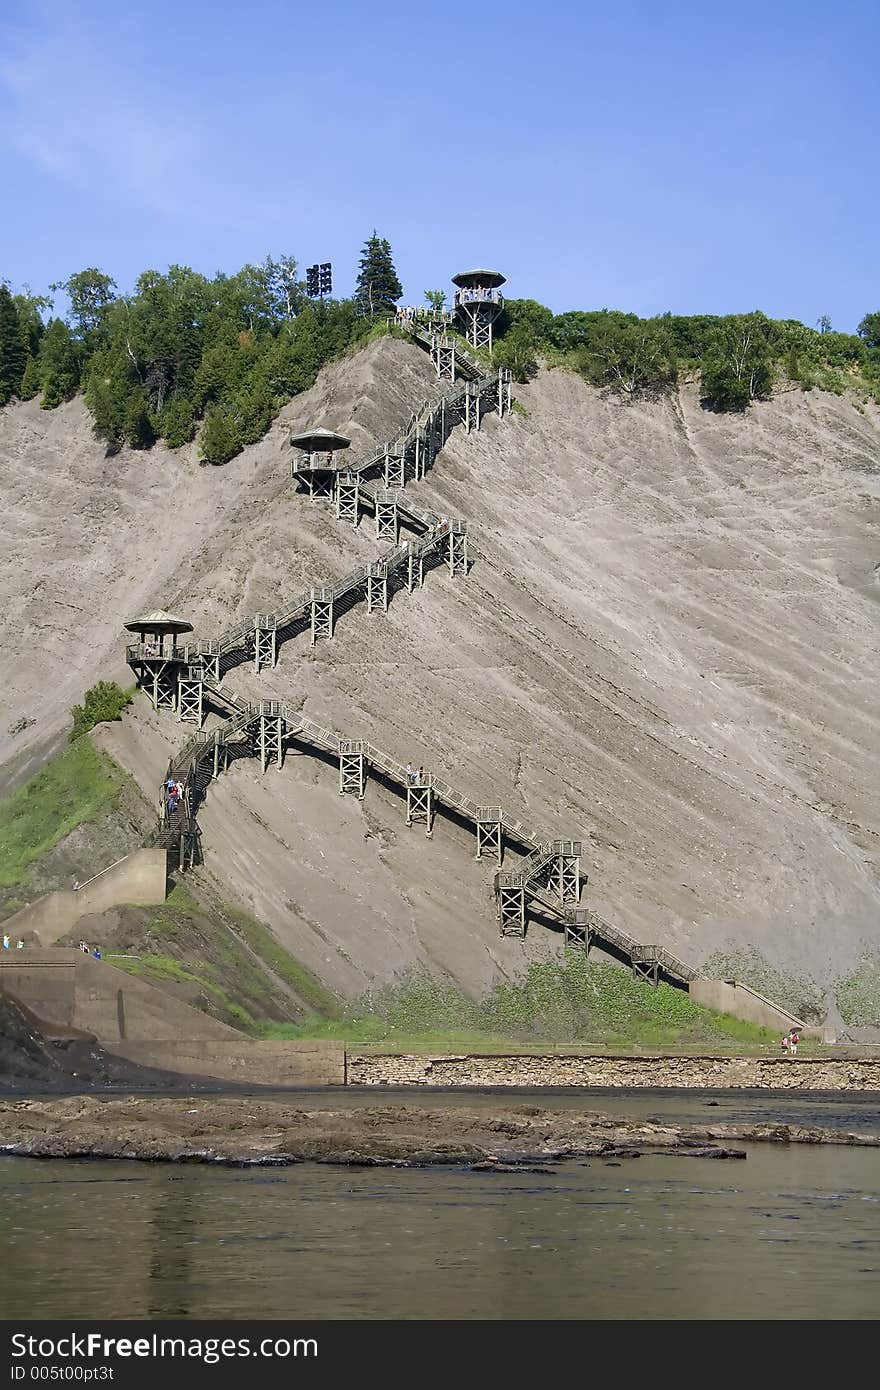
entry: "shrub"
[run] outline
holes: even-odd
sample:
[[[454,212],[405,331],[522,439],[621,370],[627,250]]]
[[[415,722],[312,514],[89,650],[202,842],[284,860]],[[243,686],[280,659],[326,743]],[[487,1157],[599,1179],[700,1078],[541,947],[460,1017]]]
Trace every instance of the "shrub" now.
[[[74,706],[72,710],[73,724],[69,740],[74,741],[100,723],[118,720],[123,710],[131,701],[132,695],[114,682],[106,682],[102,681],[86,692],[83,704]]]

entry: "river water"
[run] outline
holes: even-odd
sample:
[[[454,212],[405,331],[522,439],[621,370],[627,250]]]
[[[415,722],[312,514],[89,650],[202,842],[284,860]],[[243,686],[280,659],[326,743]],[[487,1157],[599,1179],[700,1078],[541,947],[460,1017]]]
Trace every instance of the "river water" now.
[[[867,1147],[748,1145],[746,1162],[663,1157],[564,1164],[550,1174],[485,1174],[456,1168],[427,1170],[350,1169],[308,1164],[274,1170],[248,1170],[103,1161],[42,1161],[0,1157],[0,1316],[8,1318],[520,1318],[876,1318],[880,1312],[880,1151]],[[780,1121],[880,1132],[879,1097],[834,1097],[662,1095],[407,1093],[399,1097],[405,1105],[535,1105],[564,1109],[577,1107],[684,1123]],[[285,1098],[329,1106],[387,1103],[392,1094],[386,1092]]]

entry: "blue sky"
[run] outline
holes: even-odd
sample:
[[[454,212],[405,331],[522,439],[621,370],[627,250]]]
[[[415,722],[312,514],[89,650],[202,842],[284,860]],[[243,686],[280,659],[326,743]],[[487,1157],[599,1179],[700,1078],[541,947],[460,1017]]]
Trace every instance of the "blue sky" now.
[[[475,263],[496,266],[508,276],[510,294],[540,299],[554,309],[612,307],[648,313],[764,311],[810,322],[827,313],[837,329],[853,331],[865,311],[879,309],[880,103],[878,87],[879,0],[713,2],[709,0],[532,1],[330,0],[306,6],[292,0],[211,1],[6,0],[0,20],[0,170],[6,205],[0,218],[0,277],[38,289],[87,265],[98,265],[128,289],[141,269],[179,262],[209,273],[275,254],[334,263],[336,292],[351,291],[361,242],[375,228],[390,239],[408,303]]]

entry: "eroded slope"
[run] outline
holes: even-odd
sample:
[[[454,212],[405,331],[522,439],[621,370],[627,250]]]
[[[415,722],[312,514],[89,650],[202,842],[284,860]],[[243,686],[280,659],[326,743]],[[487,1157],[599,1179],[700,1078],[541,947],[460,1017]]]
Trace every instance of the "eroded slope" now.
[[[791,394],[734,419],[705,413],[687,391],[674,402],[629,405],[603,398],[567,373],[553,371],[517,392],[528,413],[452,439],[418,493],[441,513],[467,516],[482,553],[466,582],[435,572],[419,593],[397,597],[386,617],[344,616],[332,644],[288,644],[275,672],[231,674],[232,689],[302,701],[313,716],[438,771],[480,801],[498,800],[543,830],[589,836],[590,901],[639,938],[663,941],[694,962],[749,942],[786,971],[830,982],[878,942],[878,721],[872,697],[878,674],[878,417],[830,396]],[[328,504],[294,494],[286,475],[285,430],[322,422],[364,442],[392,434],[436,383],[419,350],[387,340],[326,371],[314,389],[287,408],[266,440],[220,471],[199,469],[191,456],[154,452],[103,461],[77,403],[55,418],[24,407],[2,415],[3,489],[15,518],[14,550],[4,558],[3,583],[13,630],[3,658],[15,713],[46,707],[57,723],[90,680],[118,666],[119,622],[134,609],[160,602],[187,612],[206,636],[229,618],[271,608],[307,580],[335,577],[378,551],[367,520],[357,533],[335,521]],[[351,992],[415,968],[441,969],[475,992],[557,940],[534,928],[525,947],[495,937],[489,868],[474,864],[472,839],[442,823],[431,842],[404,826],[400,804],[374,785],[363,804],[339,797],[331,768],[293,756],[282,773],[241,763],[211,791],[202,814],[207,867],[331,987]],[[184,730],[140,704],[137,713],[102,736],[149,791]],[[75,606],[81,641],[65,675],[67,605]]]

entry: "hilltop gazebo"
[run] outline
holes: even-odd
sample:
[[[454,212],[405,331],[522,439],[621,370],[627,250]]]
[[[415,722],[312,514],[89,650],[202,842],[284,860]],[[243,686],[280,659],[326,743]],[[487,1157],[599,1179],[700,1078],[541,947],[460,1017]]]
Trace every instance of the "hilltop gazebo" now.
[[[347,437],[323,427],[319,427],[296,434],[290,434],[289,444],[300,453],[300,457],[293,460],[291,467],[291,477],[307,483],[310,496],[333,495],[333,478],[338,469],[333,458],[336,452],[349,448],[351,441]],[[319,460],[316,456],[325,454],[327,459]]]
[[[503,297],[500,292],[500,286],[506,283],[506,277],[496,270],[476,269],[456,274],[451,278],[457,288],[454,297],[455,311],[461,330],[473,347],[492,350],[492,325],[503,307]]]
[[[194,631],[191,623],[168,612],[160,609],[124,623],[125,630],[138,635],[141,647],[153,647],[157,656],[170,656],[176,649],[178,636]]]

